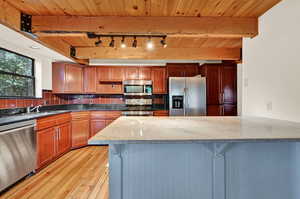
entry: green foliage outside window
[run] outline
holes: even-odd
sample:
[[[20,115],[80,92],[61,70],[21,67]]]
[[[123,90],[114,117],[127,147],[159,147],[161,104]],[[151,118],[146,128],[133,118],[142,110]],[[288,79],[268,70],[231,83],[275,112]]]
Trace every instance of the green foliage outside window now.
[[[34,97],[35,92],[34,91],[34,60],[28,57],[24,56],[8,51],[4,49],[0,48],[0,97]]]

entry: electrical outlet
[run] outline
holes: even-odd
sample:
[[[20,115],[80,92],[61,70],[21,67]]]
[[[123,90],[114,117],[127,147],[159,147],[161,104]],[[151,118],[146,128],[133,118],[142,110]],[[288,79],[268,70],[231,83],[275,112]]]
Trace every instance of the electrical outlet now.
[[[269,103],[268,101],[266,105],[267,111],[271,112],[269,111],[272,111],[273,107],[273,105],[271,101]]]

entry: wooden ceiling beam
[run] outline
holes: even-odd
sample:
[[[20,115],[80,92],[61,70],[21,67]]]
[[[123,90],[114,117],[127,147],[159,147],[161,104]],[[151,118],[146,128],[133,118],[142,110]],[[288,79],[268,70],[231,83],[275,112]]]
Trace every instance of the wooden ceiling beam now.
[[[81,59],[135,59],[158,60],[168,59],[181,60],[240,60],[240,48],[187,48],[189,49],[183,48],[158,48],[150,50],[143,48],[130,48],[122,49],[124,48],[96,47],[77,47],[76,50],[76,58]]]
[[[32,30],[34,33],[51,31],[54,32],[74,32],[78,33],[83,32],[92,32],[104,34],[155,34],[180,35],[204,37],[255,37],[258,33],[258,18],[238,17],[128,17],[106,16],[93,17],[83,16],[32,16]]]
[[[0,24],[2,24],[11,29],[15,30],[29,39],[33,40],[49,48],[54,50],[59,53],[73,60],[78,63],[83,64],[88,64],[88,60],[83,60],[74,58],[70,56],[70,50],[71,46],[69,44],[62,42],[51,40],[52,39],[43,38],[33,39],[35,38],[29,36],[22,31],[21,30],[21,12],[8,3],[8,1],[2,0],[0,0],[0,8],[2,9],[0,13]]]

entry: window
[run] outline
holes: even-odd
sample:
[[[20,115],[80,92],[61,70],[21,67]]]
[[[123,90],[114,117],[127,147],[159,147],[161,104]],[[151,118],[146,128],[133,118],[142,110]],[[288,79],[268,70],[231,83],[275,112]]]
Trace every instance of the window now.
[[[12,52],[2,48],[0,48],[0,97],[35,97],[35,88],[34,67],[34,60],[31,58]]]

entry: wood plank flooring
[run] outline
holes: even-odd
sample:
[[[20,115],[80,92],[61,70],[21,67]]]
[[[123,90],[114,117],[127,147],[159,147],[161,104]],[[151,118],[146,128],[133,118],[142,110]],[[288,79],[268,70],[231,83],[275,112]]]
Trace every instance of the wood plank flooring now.
[[[107,166],[108,158],[108,147],[102,146],[91,146],[71,151],[35,175],[22,181],[10,189],[1,196],[0,199],[97,199],[108,199],[108,170]]]

